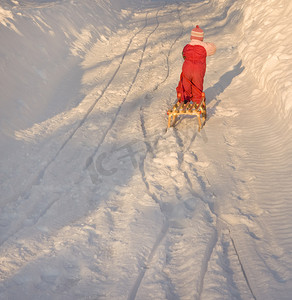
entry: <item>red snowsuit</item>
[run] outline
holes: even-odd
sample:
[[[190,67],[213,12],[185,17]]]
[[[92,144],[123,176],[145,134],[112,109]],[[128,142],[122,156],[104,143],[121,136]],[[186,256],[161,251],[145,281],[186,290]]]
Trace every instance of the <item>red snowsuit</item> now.
[[[202,95],[204,78],[206,70],[206,56],[215,54],[216,48],[213,43],[207,43],[200,41],[196,40],[192,40],[191,43],[187,44],[184,48],[182,53],[185,60],[182,67],[182,71],[179,83],[177,89],[178,99],[183,102],[193,101],[199,104],[201,100]]]

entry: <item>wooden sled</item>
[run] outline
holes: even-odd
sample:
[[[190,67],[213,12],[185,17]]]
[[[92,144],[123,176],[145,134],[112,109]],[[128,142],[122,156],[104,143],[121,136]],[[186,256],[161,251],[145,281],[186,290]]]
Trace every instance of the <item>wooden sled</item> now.
[[[198,104],[191,102],[184,103],[179,101],[174,105],[172,109],[168,110],[167,115],[168,113],[168,128],[174,126],[176,122],[179,115],[192,115],[190,116],[196,115],[197,117],[199,126],[198,131],[200,131],[204,125],[206,120],[206,108],[205,97],[205,93],[202,93],[202,98],[200,103]]]

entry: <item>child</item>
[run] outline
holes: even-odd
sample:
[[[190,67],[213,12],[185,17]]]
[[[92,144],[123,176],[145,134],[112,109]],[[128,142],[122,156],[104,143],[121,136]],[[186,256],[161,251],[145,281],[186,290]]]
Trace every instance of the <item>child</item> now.
[[[216,48],[215,44],[211,43],[203,42],[204,34],[203,30],[197,25],[191,32],[191,39],[190,43],[185,46],[182,53],[184,60],[182,68],[182,72],[180,77],[180,81],[177,88],[177,97],[180,102],[186,103],[190,101],[200,104],[202,96],[203,89],[203,85],[204,77],[206,69],[206,57],[212,55],[216,52]]]

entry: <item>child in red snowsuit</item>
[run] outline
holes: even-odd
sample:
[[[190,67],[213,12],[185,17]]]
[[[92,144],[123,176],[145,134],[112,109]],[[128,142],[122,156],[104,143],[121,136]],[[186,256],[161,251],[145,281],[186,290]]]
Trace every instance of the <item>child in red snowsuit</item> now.
[[[177,89],[177,97],[179,101],[183,102],[187,102],[192,101],[198,104],[201,102],[202,96],[204,76],[206,71],[206,57],[212,55],[216,52],[216,46],[212,43],[203,42],[204,34],[203,30],[197,25],[191,32],[191,42],[184,47],[182,54],[183,54],[184,62],[182,67],[182,71],[179,83]]]

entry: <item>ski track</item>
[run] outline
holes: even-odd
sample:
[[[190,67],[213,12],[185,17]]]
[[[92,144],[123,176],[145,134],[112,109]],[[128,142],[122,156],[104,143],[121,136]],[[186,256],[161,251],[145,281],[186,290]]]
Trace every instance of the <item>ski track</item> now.
[[[69,135],[69,136],[63,143],[51,160],[43,167],[38,174],[34,176],[32,181],[27,184],[23,191],[19,193],[12,198],[7,199],[4,203],[8,203],[10,204],[20,198],[28,198],[32,188],[36,185],[39,185],[47,170],[56,160],[56,159],[69,142],[70,142],[76,133],[82,126],[86,121],[88,117],[93,110],[96,106],[98,102],[103,96],[109,88],[111,84],[116,77],[126,57],[130,47],[135,37],[143,31],[147,26],[147,22],[148,14],[147,12],[145,19],[145,23],[143,27],[132,36],[129,42],[118,66],[114,73],[106,85],[103,89],[99,97],[95,99],[94,103],[90,107],[78,125]],[[155,28],[149,35],[146,39],[143,47],[143,51],[140,60],[138,64],[137,70],[132,82],[130,84],[126,94],[116,112],[115,116],[107,129],[104,133],[98,146],[92,155],[87,159],[85,169],[89,168],[92,162],[94,156],[105,139],[108,133],[112,127],[119,113],[121,108],[132,88],[139,73],[144,54],[149,36],[157,29]],[[59,200],[55,199],[53,202],[49,203],[43,211],[39,215],[35,220],[35,225],[39,220],[39,219],[45,215],[50,208]],[[0,245],[4,243],[7,239],[16,234],[22,227],[22,220],[17,227],[15,225],[14,231],[9,233],[6,238],[1,240]]]
[[[87,119],[89,115],[93,110],[96,106],[98,102],[103,96],[110,86],[112,82],[115,78],[121,67],[131,45],[134,38],[146,28],[147,24],[147,16],[146,14],[145,24],[139,31],[132,36],[127,46],[125,51],[122,55],[122,57],[117,68],[110,79],[106,85],[103,89],[99,97],[97,97],[93,103],[89,108],[77,126],[69,135],[63,143],[56,153],[45,165],[33,178],[30,182],[26,184],[25,188],[17,194],[2,202],[2,204],[11,203],[11,201],[16,201],[20,197],[25,196],[25,197],[29,194],[31,189],[33,185],[39,184],[49,166],[53,163],[61,152],[65,147],[72,139],[76,132],[80,129]],[[112,125],[109,128],[106,132],[107,133]],[[131,85],[129,89],[131,89]],[[119,113],[119,109],[117,113]],[[105,135],[103,141],[106,135],[106,133]]]
[[[96,98],[94,102],[84,116],[77,127],[73,131],[65,141],[53,157],[25,188],[24,190],[14,197],[15,202],[20,198],[25,199],[29,199],[31,191],[34,186],[41,184],[42,179],[50,166],[52,167],[58,156],[67,145],[73,138],[76,133],[82,126],[86,121],[88,117],[93,110],[96,106],[98,102],[103,96],[109,88],[111,84],[116,77],[126,57],[130,47],[132,43],[136,36],[140,34],[147,26],[147,22],[148,14],[147,12],[145,19],[145,23],[143,27],[131,37],[131,38],[124,53],[123,54],[120,62],[114,73],[98,98]],[[128,95],[132,88],[139,73],[144,54],[147,44],[149,37],[156,29],[150,32],[143,46],[143,49],[140,60],[139,59],[137,70],[129,87],[125,97],[123,98],[122,102],[116,112],[115,117],[103,136],[97,148],[94,152],[95,154],[104,140],[105,140],[106,136],[112,127],[120,111],[122,105],[126,100]],[[13,228],[6,232],[6,234],[2,235],[1,244],[3,244],[17,234],[23,229],[23,224],[28,216],[24,215],[22,216],[24,217],[19,219],[17,224],[14,224]],[[56,197],[53,197],[54,200],[44,206],[40,210],[40,212],[35,215],[33,220],[33,224],[29,224],[29,226],[35,226],[48,212],[60,199]],[[31,211],[26,213],[27,214],[36,213]],[[11,204],[11,198],[7,203]],[[88,158],[90,159],[95,155],[94,154]]]
[[[135,82],[140,71],[141,66],[148,41],[151,35],[155,32],[159,25],[157,17],[159,11],[158,9],[155,17],[157,21],[157,24],[153,30],[147,36],[144,43],[140,60],[134,77],[133,78],[132,82],[130,84],[126,94],[122,101],[122,102],[117,111],[114,117],[112,122],[108,128],[105,132],[100,143],[91,156],[87,159],[86,168],[91,164],[94,156],[95,156],[106,137],[108,133],[111,129],[116,120],[117,117],[120,112],[122,106],[126,100]],[[147,17],[146,15],[146,20],[144,28],[139,32],[139,33],[144,29],[147,27]]]
[[[98,102],[102,97],[105,93],[116,76],[126,56],[132,42],[134,38],[146,28],[147,28],[147,19],[148,15],[147,13],[144,27],[137,32],[131,39],[124,54],[123,54],[121,62],[106,86],[103,90],[101,94],[95,101],[85,115],[79,124],[66,140],[57,152],[53,159],[41,170],[39,174],[33,182],[25,190],[25,192],[22,192],[17,198],[20,196],[24,197],[24,193],[27,194],[26,197],[30,197],[29,196],[30,191],[34,185],[39,184],[41,180],[44,176],[49,167],[53,164],[58,156],[65,147],[72,139],[76,133],[82,126],[86,121],[89,115],[93,110]],[[121,109],[122,105],[126,100],[128,95],[132,88],[140,71],[141,66],[149,37],[155,32],[159,25],[157,16],[159,11],[158,9],[156,15],[157,24],[154,28],[148,35],[143,46],[141,57],[138,63],[137,70],[129,87],[125,97],[123,99],[121,104],[118,109],[112,122],[106,131],[97,147],[94,152],[87,160],[87,168],[88,166],[88,162],[95,155],[105,139],[108,133],[113,126]],[[42,209],[41,213],[36,217],[34,219],[34,225],[38,223],[42,217],[46,215],[49,209],[60,200],[56,197],[55,200],[48,204],[45,209]],[[18,225],[14,225],[14,230],[9,232],[4,240],[2,238],[2,244],[15,235],[22,229],[22,221]],[[36,253],[34,253],[32,257],[35,257]]]

